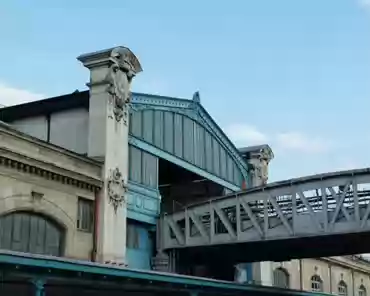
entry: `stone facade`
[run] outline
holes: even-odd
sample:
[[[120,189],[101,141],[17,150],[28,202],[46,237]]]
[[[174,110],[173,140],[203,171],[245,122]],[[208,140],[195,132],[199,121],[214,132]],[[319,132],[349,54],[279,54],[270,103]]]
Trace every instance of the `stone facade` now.
[[[366,292],[370,290],[370,262],[359,256],[348,256],[346,257],[338,257],[294,260],[285,262],[265,262],[252,264],[250,282],[261,285],[284,287],[292,289],[300,290],[321,292],[340,295],[357,296],[366,296]]]
[[[78,121],[78,131],[86,130],[86,118],[88,121],[86,133],[77,135],[72,125],[59,139],[58,147],[49,143],[56,134],[56,125],[53,133],[51,121],[47,124],[37,125],[45,128],[39,130],[44,133],[31,134],[28,130],[35,131],[35,125],[19,121],[10,126],[0,121],[0,248],[24,252],[36,253],[97,261],[112,264],[125,264],[128,175],[128,143],[130,96],[130,86],[134,75],[142,70],[137,59],[129,49],[124,47],[123,46],[83,55],[78,58],[90,71],[88,117],[85,111],[73,115],[83,115],[82,121]],[[63,141],[76,142],[87,134],[87,157],[81,155],[84,145],[72,146],[67,148],[79,148],[77,153],[61,148]],[[59,126],[68,122],[63,114]],[[27,119],[33,115],[27,114]]]
[[[12,129],[8,125],[0,123],[0,217],[5,218],[17,213],[26,213],[30,216],[23,216],[23,220],[18,222],[13,219],[1,219],[0,223],[13,222],[12,232],[13,244],[29,244],[32,240],[32,223],[26,225],[24,217],[31,217],[42,216],[58,225],[63,233],[63,240],[60,244],[60,254],[67,257],[90,260],[94,245],[93,238],[93,231],[78,230],[78,203],[79,197],[94,202],[96,193],[100,190],[102,183],[100,179],[101,163],[94,161],[31,137]],[[0,244],[5,244],[7,233],[3,232],[0,239]],[[44,226],[37,222],[36,229]],[[16,241],[17,232],[19,236],[19,242]],[[22,247],[12,247],[23,251]],[[35,248],[39,247],[36,242]]]
[[[265,185],[267,183],[269,175],[268,174],[268,168],[270,161],[275,157],[270,147],[266,143],[265,145],[261,145],[245,147],[240,149],[239,150],[242,155],[245,162],[249,165],[250,171],[250,178],[249,182],[251,187],[256,187]]]

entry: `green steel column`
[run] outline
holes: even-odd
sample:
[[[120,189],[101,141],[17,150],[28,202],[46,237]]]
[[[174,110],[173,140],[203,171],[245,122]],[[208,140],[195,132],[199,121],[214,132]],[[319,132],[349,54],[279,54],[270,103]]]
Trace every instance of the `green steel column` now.
[[[38,296],[45,296],[45,292],[44,288],[45,280],[41,279],[36,279],[32,280],[32,285],[33,283],[35,294],[33,295]]]

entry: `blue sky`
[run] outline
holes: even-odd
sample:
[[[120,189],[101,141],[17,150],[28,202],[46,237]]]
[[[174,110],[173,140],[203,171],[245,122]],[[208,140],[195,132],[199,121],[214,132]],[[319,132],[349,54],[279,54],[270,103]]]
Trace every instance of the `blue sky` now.
[[[7,105],[70,92],[84,88],[89,74],[75,59],[79,54],[118,45],[129,46],[139,58],[145,71],[135,79],[133,90],[158,94],[190,98],[196,90],[200,91],[202,103],[219,124],[239,146],[269,143],[276,154],[271,166],[271,181],[321,172],[370,166],[370,130],[370,0],[252,0],[210,1],[191,0],[183,1],[148,0],[74,1],[36,1],[16,0],[1,0],[0,5],[0,103]]]

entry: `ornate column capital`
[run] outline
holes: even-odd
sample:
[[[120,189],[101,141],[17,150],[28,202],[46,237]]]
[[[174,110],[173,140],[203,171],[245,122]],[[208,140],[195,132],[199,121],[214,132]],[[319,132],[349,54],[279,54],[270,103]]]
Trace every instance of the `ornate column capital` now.
[[[77,58],[86,68],[90,69],[98,67],[107,66],[105,65],[115,63],[124,68],[129,68],[136,74],[140,73],[142,70],[139,60],[137,58],[129,48],[122,46],[112,48],[79,55]]]
[[[124,122],[127,126],[127,117],[128,113],[127,108],[131,100],[131,83],[134,76],[143,70],[138,59],[132,52],[131,50],[121,46],[113,48],[82,55],[77,58],[87,68],[91,70],[90,81],[88,85],[90,89],[95,86],[106,86],[105,90],[112,96],[113,113],[116,120],[119,123],[123,117]]]

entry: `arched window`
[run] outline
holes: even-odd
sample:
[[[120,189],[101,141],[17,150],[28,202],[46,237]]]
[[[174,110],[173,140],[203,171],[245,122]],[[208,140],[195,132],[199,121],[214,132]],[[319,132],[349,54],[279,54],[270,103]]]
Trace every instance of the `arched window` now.
[[[323,283],[321,277],[318,275],[313,275],[311,278],[311,290],[314,292],[322,292],[323,290]]]
[[[347,284],[342,280],[341,280],[338,285],[338,295],[341,296],[346,296],[348,295],[348,291]]]
[[[276,268],[273,273],[273,283],[275,287],[285,288],[289,288],[289,273],[283,268]]]
[[[14,212],[0,217],[0,249],[10,250],[20,252],[57,256],[62,256],[63,231],[57,224],[44,216],[28,212]]]
[[[367,292],[365,286],[361,284],[358,290],[358,296],[367,296]]]

